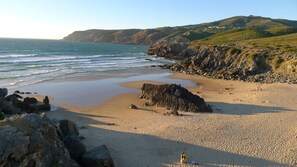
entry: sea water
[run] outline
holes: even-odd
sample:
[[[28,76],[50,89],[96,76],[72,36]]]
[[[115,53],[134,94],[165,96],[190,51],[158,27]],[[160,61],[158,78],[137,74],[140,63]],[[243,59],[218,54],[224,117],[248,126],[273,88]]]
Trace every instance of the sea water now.
[[[162,58],[147,55],[147,46],[130,45],[108,44],[99,43],[77,42],[58,40],[45,40],[23,39],[0,39],[0,87],[13,88],[29,85],[50,80],[70,78],[73,77],[88,76],[102,74],[113,74],[134,73],[147,67],[156,66],[172,62]]]

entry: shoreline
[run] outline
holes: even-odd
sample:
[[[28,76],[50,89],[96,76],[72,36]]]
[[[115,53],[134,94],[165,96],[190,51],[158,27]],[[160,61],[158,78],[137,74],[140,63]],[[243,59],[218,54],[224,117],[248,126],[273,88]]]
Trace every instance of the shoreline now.
[[[183,113],[182,117],[166,116],[162,115],[168,110],[163,108],[143,106],[145,100],[138,99],[139,89],[144,82],[157,83],[161,82],[148,79],[144,80],[125,81],[117,84],[122,87],[135,90],[131,92],[123,92],[109,98],[102,102],[97,102],[94,106],[80,107],[68,105],[62,105],[55,111],[46,113],[53,120],[70,119],[78,124],[82,136],[86,138],[84,142],[88,149],[104,144],[108,145],[116,166],[140,166],[144,164],[151,166],[178,166],[180,152],[184,151],[188,154],[189,159],[199,163],[199,166],[266,166],[281,166],[296,165],[295,158],[297,154],[294,149],[297,145],[295,137],[297,133],[295,129],[297,116],[293,113],[297,110],[295,102],[297,86],[288,84],[276,83],[272,84],[250,83],[245,82],[220,80],[197,76],[175,73],[162,79],[170,78],[191,81],[194,85],[186,85],[187,89],[205,99],[206,103],[212,105],[215,113]],[[139,110],[132,110],[128,108],[130,104],[134,104],[140,108]]]

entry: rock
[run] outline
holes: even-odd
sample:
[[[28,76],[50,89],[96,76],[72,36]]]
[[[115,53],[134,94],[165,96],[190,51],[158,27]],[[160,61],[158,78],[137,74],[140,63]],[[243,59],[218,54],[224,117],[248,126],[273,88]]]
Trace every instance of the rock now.
[[[86,152],[86,148],[84,144],[81,141],[79,137],[80,136],[66,136],[63,141],[70,154],[70,155],[74,160],[79,161],[80,161],[82,155]]]
[[[39,115],[31,113],[32,114],[23,114],[20,118],[18,122],[22,124],[24,124],[29,127],[34,129],[38,129],[41,128],[42,124],[42,120]]]
[[[131,109],[138,109],[138,107],[136,105],[132,104],[128,107]]]
[[[36,104],[38,102],[36,98],[32,97],[27,97],[25,98],[24,98],[23,102],[25,105],[29,104],[27,105],[32,104]]]
[[[76,123],[72,121],[68,120],[61,120],[59,126],[60,129],[64,137],[65,136],[78,136],[79,134],[79,133]]]
[[[170,114],[175,116],[179,116],[179,114],[177,110],[174,110],[170,112]]]
[[[21,108],[23,106],[23,102],[20,100],[18,99],[22,99],[22,96],[21,96],[17,94],[11,94],[13,95],[9,95],[5,98],[9,101],[11,101],[13,106],[19,108]]]
[[[199,97],[199,96],[193,94],[186,89],[178,85],[174,84],[157,85],[149,84],[148,85],[147,83],[142,86],[141,91],[141,96],[146,99],[151,100],[151,104],[159,106],[168,108],[174,111],[174,110],[178,110],[188,112],[212,112],[212,110],[210,106],[205,103],[204,99]]]
[[[114,167],[113,159],[112,159],[108,149],[106,146],[107,145],[102,145],[84,154],[81,159],[83,165],[89,167]]]
[[[12,107],[12,102],[7,100],[5,97],[0,97],[0,110],[2,110],[3,111],[8,109]]]
[[[19,94],[20,92],[21,91],[17,90],[13,93]]]
[[[49,99],[48,96],[45,96],[44,100],[43,98],[43,103],[47,105],[51,104],[49,103]]]
[[[172,115],[175,116],[180,116],[180,115],[177,110],[172,110],[174,111],[164,113],[163,115],[172,116]]]
[[[15,99],[23,99],[23,97],[15,93],[13,94],[9,95],[5,98],[12,100],[11,99],[17,98]]]
[[[0,88],[0,97],[4,97],[7,96],[8,92],[8,89],[6,88]]]
[[[50,111],[51,107],[49,104],[43,104],[45,103],[41,104],[37,104],[36,106],[38,111]]]
[[[0,136],[1,140],[0,145],[0,158],[1,166],[8,166],[15,167],[13,166],[27,167],[40,166],[44,167],[61,166],[78,166],[70,157],[68,150],[64,146],[63,142],[59,138],[56,132],[55,125],[43,114],[39,115],[35,114],[24,114],[22,115],[16,115],[12,116],[8,119],[0,124]]]

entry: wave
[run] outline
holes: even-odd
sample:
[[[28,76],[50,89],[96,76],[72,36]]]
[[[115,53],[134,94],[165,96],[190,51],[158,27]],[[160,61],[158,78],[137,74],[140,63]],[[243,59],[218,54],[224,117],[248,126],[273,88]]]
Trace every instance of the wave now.
[[[38,55],[39,54],[10,54],[8,55],[0,55],[0,59],[9,58],[13,58],[28,57],[34,57]]]
[[[5,74],[7,75],[0,76],[0,79],[9,79],[18,78],[29,77],[38,75],[47,74],[59,71],[61,70],[58,68],[57,69],[47,70],[41,70],[35,71],[31,70],[31,71],[32,72],[28,71],[21,73],[15,73],[14,71],[10,71],[12,72]]]

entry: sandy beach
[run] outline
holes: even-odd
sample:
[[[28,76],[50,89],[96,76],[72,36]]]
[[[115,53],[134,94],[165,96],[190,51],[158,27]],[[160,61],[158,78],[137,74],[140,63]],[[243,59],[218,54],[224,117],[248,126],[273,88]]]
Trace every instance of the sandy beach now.
[[[84,142],[88,149],[104,144],[108,146],[116,166],[127,166],[131,167],[146,166],[179,166],[180,155],[184,150],[187,154],[189,160],[202,166],[297,166],[297,143],[296,135],[297,117],[296,113],[297,107],[296,98],[297,86],[286,84],[271,84],[249,83],[211,79],[200,76],[196,76],[181,74],[175,74],[163,78],[187,80],[192,81],[193,85],[187,87],[191,92],[204,98],[206,102],[212,106],[214,113],[189,113],[181,112],[183,116],[166,116],[162,114],[168,111],[164,108],[152,107],[143,107],[146,101],[138,98],[142,83],[153,83],[158,84],[162,81],[143,80],[139,81],[135,80],[117,85],[135,91],[123,93],[110,97],[106,101],[85,107],[75,106],[67,104],[59,105],[57,110],[46,113],[53,120],[70,119],[78,124],[81,135],[85,138]],[[136,104],[140,109],[134,110],[128,109],[130,104]]]

